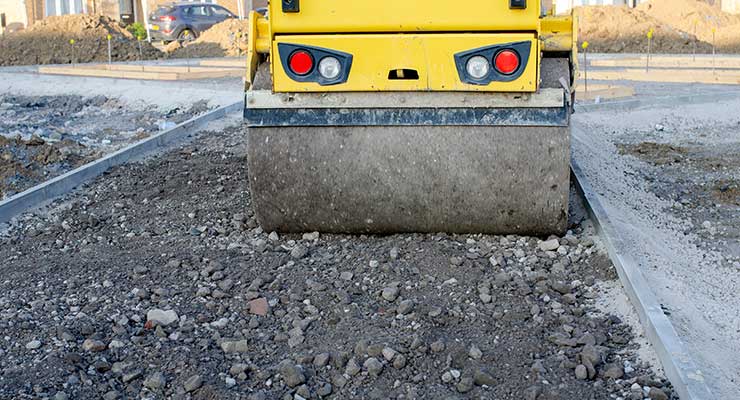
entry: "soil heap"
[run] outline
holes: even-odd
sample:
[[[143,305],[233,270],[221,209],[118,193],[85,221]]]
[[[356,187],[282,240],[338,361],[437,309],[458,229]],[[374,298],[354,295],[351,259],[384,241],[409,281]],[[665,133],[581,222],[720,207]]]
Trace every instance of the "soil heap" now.
[[[579,18],[579,41],[589,41],[589,52],[618,53],[642,53],[647,52],[647,34],[652,28],[654,32],[650,50],[657,53],[689,53],[693,51],[695,37],[655,18],[644,11],[624,7],[608,6],[587,6],[576,8],[576,14]],[[696,41],[697,52],[711,52],[711,45],[701,41]]]
[[[644,11],[661,22],[672,25],[676,28],[696,35],[699,40],[712,44],[713,38],[713,29],[715,43],[719,52],[726,52],[735,53],[740,52],[740,15],[734,15],[722,11],[718,7],[710,5],[705,2],[694,0],[652,0],[638,6],[638,9]]]
[[[154,59],[162,57],[162,53],[144,41],[140,43],[114,20],[104,16],[79,14],[77,15],[53,16],[37,22],[27,29],[7,35],[0,40],[0,66],[19,65],[82,63],[89,62],[104,62],[108,60],[107,36],[111,35],[111,56],[114,61],[134,61],[140,59]]]
[[[634,9],[617,6],[594,6],[578,7],[575,14],[579,16],[579,40],[590,42],[589,51],[604,52],[645,53],[647,49],[647,31],[654,30],[651,51],[658,53],[692,53],[695,45],[697,53],[711,53],[714,42],[718,53],[740,53],[740,17],[722,11],[717,7],[698,0],[650,0]]]
[[[170,53],[170,57],[180,58],[187,57],[208,57],[241,56],[246,55],[249,24],[247,20],[230,19],[213,26],[209,29],[201,33],[196,40],[187,45],[187,49],[183,48],[179,43],[174,42],[167,46],[166,51]]]

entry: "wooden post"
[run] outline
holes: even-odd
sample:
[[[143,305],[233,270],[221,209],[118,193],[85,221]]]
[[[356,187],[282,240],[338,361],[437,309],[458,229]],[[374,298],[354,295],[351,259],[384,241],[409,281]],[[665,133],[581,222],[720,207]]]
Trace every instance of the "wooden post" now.
[[[649,71],[649,64],[651,56],[651,43],[653,36],[653,28],[650,28],[650,29],[647,33],[648,44],[647,51],[646,69],[646,73],[650,72]]]
[[[71,50],[72,56],[70,57],[71,59],[72,67],[74,68],[76,63],[77,55],[76,53],[74,43],[75,45],[75,41],[74,39],[70,39],[69,42]]]
[[[112,51],[111,42],[112,36],[113,35],[109,34],[107,36],[107,40],[108,58],[108,62],[109,66],[111,65],[112,61]]]
[[[149,19],[148,4],[148,0],[141,0],[142,9],[143,15],[144,25],[146,29],[147,35],[147,40],[150,44],[151,42],[150,26]]]
[[[712,31],[712,70],[713,74],[715,73],[716,61],[716,56],[715,37],[716,29],[714,26],[711,31]]]
[[[696,20],[694,20],[694,30],[693,49],[693,60],[695,63],[696,59],[696,55],[697,41],[697,27],[698,21]]]
[[[582,48],[584,52],[584,92],[587,96],[588,90],[588,67],[587,54],[587,50],[589,45],[588,41],[584,41],[582,44]]]

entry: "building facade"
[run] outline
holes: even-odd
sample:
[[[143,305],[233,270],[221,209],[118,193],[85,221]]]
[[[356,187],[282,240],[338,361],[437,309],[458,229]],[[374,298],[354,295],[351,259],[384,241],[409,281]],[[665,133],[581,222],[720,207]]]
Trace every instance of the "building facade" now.
[[[740,14],[740,0],[721,0],[721,9],[725,12],[733,14]]]
[[[145,23],[148,15],[159,6],[168,4],[188,2],[199,3],[210,3],[222,5],[236,15],[242,17],[246,16],[249,0],[0,0],[0,13],[5,14],[7,24],[16,26],[25,27],[34,22],[49,16],[86,13],[104,15],[127,24],[135,22]],[[267,0],[250,0],[254,7],[263,7],[267,5]]]
[[[28,24],[27,15],[27,11],[24,4],[16,0],[0,0],[0,13],[4,14],[5,27],[0,29],[12,31],[20,27],[24,27]]]
[[[644,0],[555,0],[555,14],[561,14],[569,12],[572,8],[580,6],[603,5],[623,6],[634,7]]]

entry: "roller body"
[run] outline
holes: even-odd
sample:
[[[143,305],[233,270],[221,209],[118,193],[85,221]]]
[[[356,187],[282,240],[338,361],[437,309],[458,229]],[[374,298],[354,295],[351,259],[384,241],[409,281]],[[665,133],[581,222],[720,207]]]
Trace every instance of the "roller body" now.
[[[274,127],[250,129],[248,155],[252,199],[259,222],[266,231],[297,232],[314,231],[360,233],[429,232],[465,232],[543,234],[562,232],[566,229],[569,182],[569,127],[487,126],[462,127],[439,126],[363,127]]]
[[[340,1],[270,2],[269,18],[250,13],[244,117],[247,126],[249,176],[253,207],[260,224],[265,231],[360,233],[437,232],[547,235],[565,232],[568,214],[570,125],[577,42],[572,17],[547,15],[539,2],[465,0],[465,5],[476,11],[460,19],[449,3],[414,0],[394,1]]]

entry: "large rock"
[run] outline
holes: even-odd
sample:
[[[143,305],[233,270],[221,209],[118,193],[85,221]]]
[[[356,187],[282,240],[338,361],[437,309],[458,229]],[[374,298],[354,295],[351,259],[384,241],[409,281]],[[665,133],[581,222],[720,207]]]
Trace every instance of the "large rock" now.
[[[233,353],[244,353],[248,351],[248,340],[239,340],[237,341],[223,341],[220,346],[223,351],[228,354]]]
[[[376,357],[371,357],[366,360],[363,365],[370,375],[375,376],[380,375],[383,369],[383,365]]]
[[[283,360],[280,364],[278,369],[285,382],[287,386],[293,388],[306,382],[306,379],[301,368],[293,363],[291,360]]]
[[[477,385],[482,386],[484,385],[492,388],[495,384],[495,380],[493,376],[483,369],[476,369],[473,376],[474,382]]]
[[[268,301],[263,297],[259,297],[261,298],[254,299],[248,302],[249,312],[256,315],[262,316],[266,316],[269,311],[269,306]]]
[[[147,322],[151,323],[154,326],[167,326],[179,320],[177,313],[173,310],[150,309],[147,313]]]
[[[194,375],[189,378],[189,379],[185,381],[184,385],[185,392],[192,392],[200,388],[203,384],[203,378],[199,375]]]
[[[382,290],[382,297],[387,301],[391,302],[395,301],[399,294],[399,289],[397,285],[392,285],[387,287]]]
[[[166,384],[166,380],[164,376],[161,372],[155,372],[147,377],[143,382],[143,386],[152,390],[159,390],[163,388]]]
[[[102,341],[98,340],[91,339],[86,339],[83,343],[82,345],[82,349],[89,352],[99,352],[105,350],[107,346]]]
[[[553,251],[557,250],[560,245],[558,239],[553,239],[545,241],[539,243],[538,247],[543,251]]]

